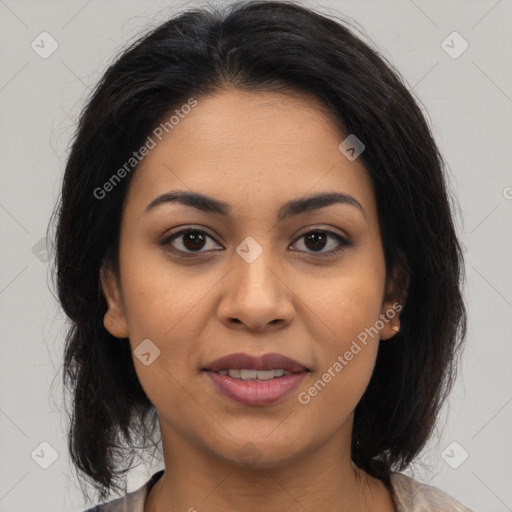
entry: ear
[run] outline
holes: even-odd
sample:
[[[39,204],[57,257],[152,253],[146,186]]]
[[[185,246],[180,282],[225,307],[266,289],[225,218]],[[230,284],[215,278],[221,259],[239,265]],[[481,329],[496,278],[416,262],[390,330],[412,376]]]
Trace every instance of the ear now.
[[[404,252],[398,248],[398,257],[390,276],[386,279],[386,288],[381,310],[380,318],[384,324],[380,330],[380,339],[385,340],[389,339],[396,335],[400,327],[400,313],[405,305],[410,281],[410,269]]]
[[[124,306],[122,299],[119,283],[117,277],[111,267],[103,264],[100,269],[100,282],[107,304],[107,311],[104,316],[104,327],[109,333],[118,338],[128,338],[128,331]]]

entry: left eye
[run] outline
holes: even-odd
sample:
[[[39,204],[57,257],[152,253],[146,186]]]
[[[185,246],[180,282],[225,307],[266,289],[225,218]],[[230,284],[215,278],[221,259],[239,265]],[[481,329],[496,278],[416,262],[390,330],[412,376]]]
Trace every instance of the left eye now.
[[[334,243],[335,248],[325,251],[321,251],[313,250],[313,254],[319,254],[320,257],[334,255],[347,247],[351,245],[349,241],[336,233],[327,230],[315,229],[301,235],[297,240],[305,239],[304,245],[305,245],[309,248],[318,249],[320,245],[322,250],[327,244],[328,239],[334,240],[338,243]]]
[[[196,229],[187,229],[175,233],[161,242],[160,245],[170,247],[171,251],[183,257],[193,256],[193,253],[208,252],[200,250],[206,246],[207,238],[215,242],[213,249],[217,248],[221,248],[209,234],[204,231]],[[303,239],[306,247],[313,250],[308,252],[322,256],[331,255],[337,253],[350,245],[350,242],[339,234],[326,230],[316,229],[305,233],[300,236],[295,243]],[[330,239],[335,241],[334,248],[324,251],[325,246],[330,245],[326,242]],[[176,247],[175,242],[180,240],[180,244],[184,249]]]

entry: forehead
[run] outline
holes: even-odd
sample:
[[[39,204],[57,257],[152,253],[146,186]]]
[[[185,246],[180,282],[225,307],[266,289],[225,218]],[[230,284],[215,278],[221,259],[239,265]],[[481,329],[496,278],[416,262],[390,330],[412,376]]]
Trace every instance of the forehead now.
[[[150,134],[156,144],[143,159],[132,180],[125,206],[141,214],[148,204],[157,196],[175,189],[188,189],[221,199],[242,210],[262,203],[275,204],[275,210],[288,198],[294,198],[319,191],[334,190],[351,194],[367,209],[372,210],[373,194],[371,179],[360,160],[350,161],[339,151],[338,146],[345,137],[336,118],[315,98],[308,95],[261,92],[247,92],[234,89],[230,89],[210,95],[196,98],[197,105],[190,109],[183,109],[180,116],[175,116],[173,125],[160,135],[160,139]]]

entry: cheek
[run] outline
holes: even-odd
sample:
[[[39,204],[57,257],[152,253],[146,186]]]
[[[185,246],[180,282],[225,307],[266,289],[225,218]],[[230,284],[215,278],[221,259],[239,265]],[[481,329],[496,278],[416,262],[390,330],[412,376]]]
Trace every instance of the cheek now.
[[[122,252],[121,265],[121,273],[123,285],[125,310],[130,336],[135,339],[154,338],[163,342],[182,328],[183,320],[192,314],[197,320],[196,307],[204,297],[211,285],[205,280],[198,279],[194,272],[193,266],[180,266],[166,257],[164,250],[147,244],[136,243],[127,237],[125,248]]]
[[[351,272],[342,273],[336,278],[332,278],[323,287],[317,282],[316,294],[309,293],[306,310],[310,310],[308,327],[315,342],[315,351],[318,363],[310,382],[313,387],[306,390],[316,407],[334,407],[341,418],[354,409],[364,392],[372,375],[379,344],[379,335],[375,325],[379,318],[381,307],[383,279],[383,270],[378,264],[371,267],[362,266],[359,271],[351,266]]]
[[[179,385],[190,378],[190,372],[196,370],[190,366],[196,361],[200,349],[198,345],[207,315],[205,307],[208,290],[214,286],[215,282],[213,278],[211,284],[208,280],[194,278],[192,266],[186,270],[177,268],[176,264],[171,264],[161,256],[155,257],[140,248],[134,246],[129,250],[125,250],[121,262],[121,275],[126,319],[135,368],[141,384],[151,401],[156,405],[166,401],[172,397],[172,402],[177,403],[184,398],[183,388]],[[151,364],[146,366],[137,356],[146,345],[149,349]]]
[[[149,399],[159,411],[166,411],[172,403],[175,410],[188,411],[191,407],[190,395],[196,395],[195,390],[190,387],[190,379],[199,369],[196,363],[200,349],[201,333],[204,329],[203,319],[206,313],[203,309],[204,293],[199,293],[190,287],[184,287],[182,292],[160,279],[153,280],[148,278],[137,282],[140,286],[128,300],[126,307],[131,345],[136,372],[140,382]],[[137,353],[141,353],[142,342],[148,344],[146,340],[150,340],[148,352],[155,351],[156,356],[151,364],[146,366],[142,359],[138,359]]]
[[[379,265],[374,264],[373,266],[349,267],[339,272],[337,276],[328,276],[316,281],[305,283],[304,288],[299,294],[307,307],[304,311],[304,316],[309,307],[308,317],[315,326],[316,333],[315,340],[324,347],[326,353],[341,353],[349,349],[352,340],[356,339],[373,326],[379,318],[383,293],[384,274]],[[308,289],[316,292],[311,293]]]
[[[331,315],[327,314],[329,308],[325,307],[316,336],[316,347],[317,363],[298,399],[304,407],[303,411],[307,418],[322,418],[317,427],[326,431],[337,428],[351,415],[364,394],[373,373],[379,344],[378,333],[372,337],[368,334],[378,315],[378,301],[365,294],[360,289],[352,295],[348,294],[336,302]]]

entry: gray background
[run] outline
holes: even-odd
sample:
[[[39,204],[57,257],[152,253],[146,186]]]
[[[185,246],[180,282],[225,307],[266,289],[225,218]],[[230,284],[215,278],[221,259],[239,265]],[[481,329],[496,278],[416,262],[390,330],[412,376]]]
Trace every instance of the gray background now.
[[[476,511],[512,511],[512,378],[510,368],[512,357],[512,276],[510,271],[512,194],[512,69],[510,56],[512,45],[512,0],[438,1],[417,0],[373,1],[324,0],[320,3],[302,2],[327,14],[348,16],[357,22],[375,45],[395,65],[424,106],[438,144],[448,164],[452,188],[460,204],[458,224],[466,252],[467,282],[465,292],[469,316],[469,332],[458,380],[435,436],[413,468],[413,475],[446,491]],[[85,507],[67,453],[65,434],[66,419],[62,412],[60,376],[65,320],[49,288],[49,265],[44,254],[46,226],[57,197],[68,147],[83,100],[116,53],[141,30],[164,20],[179,8],[200,3],[181,1],[28,1],[0,0],[0,132],[1,156],[0,219],[2,247],[0,265],[0,319],[2,346],[0,369],[0,511],[77,511]],[[30,45],[45,30],[59,43],[56,51],[44,60]],[[159,460],[150,465],[142,465],[129,476],[129,491],[141,485],[150,473],[163,465]],[[444,50],[459,53],[462,41],[448,36],[456,30],[470,46],[455,59]],[[42,466],[52,463],[52,449],[58,457],[46,470]]]

